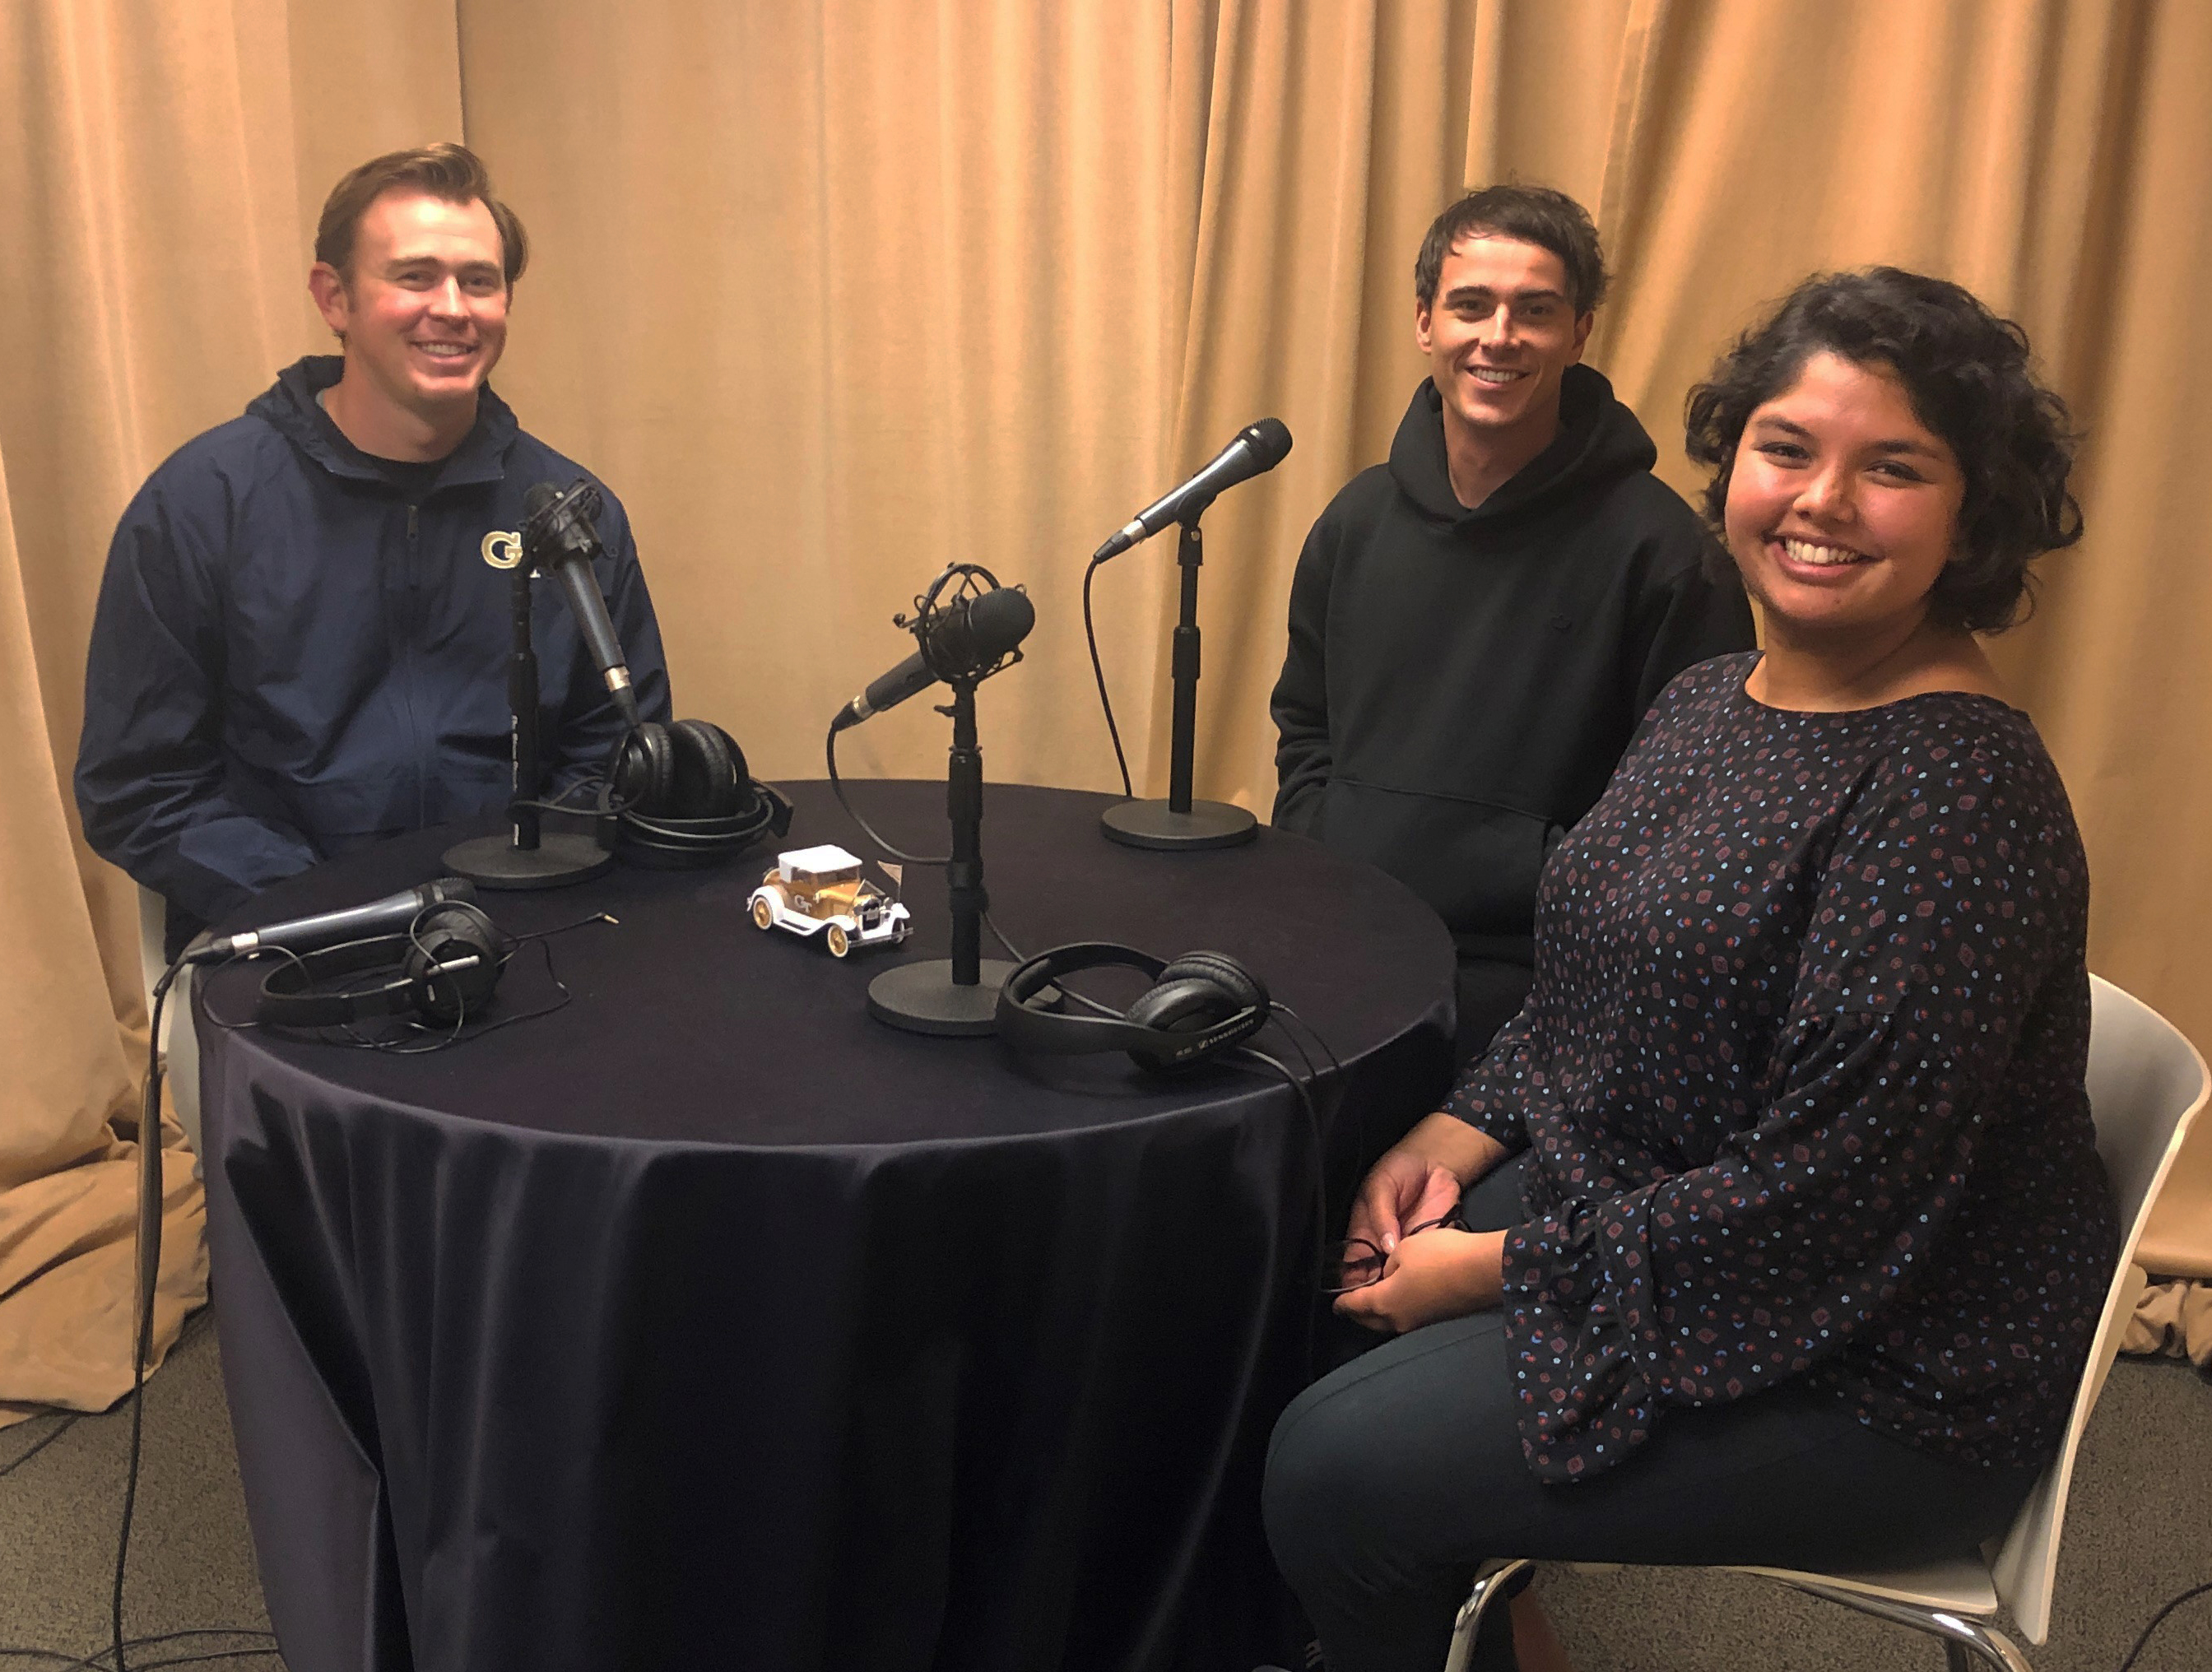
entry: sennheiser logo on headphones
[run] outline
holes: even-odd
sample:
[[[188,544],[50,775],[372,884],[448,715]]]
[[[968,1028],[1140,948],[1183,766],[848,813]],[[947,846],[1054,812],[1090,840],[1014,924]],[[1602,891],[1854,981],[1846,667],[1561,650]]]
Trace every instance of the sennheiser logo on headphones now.
[[[522,540],[519,532],[492,530],[483,537],[480,549],[483,562],[496,569],[509,570],[518,566],[522,557]]]

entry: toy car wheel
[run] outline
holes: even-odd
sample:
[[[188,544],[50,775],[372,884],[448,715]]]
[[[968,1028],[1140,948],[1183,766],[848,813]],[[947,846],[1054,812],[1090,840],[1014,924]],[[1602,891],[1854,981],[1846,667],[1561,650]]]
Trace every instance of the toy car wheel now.
[[[775,915],[773,906],[768,897],[764,895],[755,897],[752,903],[750,914],[752,921],[758,928],[767,930],[774,926]]]
[[[829,950],[833,957],[842,958],[847,956],[851,947],[851,940],[846,930],[840,925],[833,923],[828,926],[825,937]]]

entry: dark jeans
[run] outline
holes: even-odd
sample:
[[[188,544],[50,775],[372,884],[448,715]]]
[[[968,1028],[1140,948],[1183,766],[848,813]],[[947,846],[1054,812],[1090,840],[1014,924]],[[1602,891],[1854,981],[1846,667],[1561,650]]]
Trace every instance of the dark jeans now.
[[[1613,1470],[1565,1486],[1540,1484],[1522,1459],[1502,1315],[1491,1311],[1426,1327],[1380,1345],[1309,1387],[1286,1410],[1273,1432],[1265,1485],[1265,1522],[1274,1555],[1319,1633],[1330,1672],[1439,1672],[1476,1566],[1492,1556],[1662,1565],[1758,1565],[1820,1568],[1890,1566],[1971,1550],[2006,1527],[2039,1471],[1988,1469],[1952,1462],[1864,1427],[1833,1395],[1791,1386],[1715,1408],[1668,1408],[1645,1445]],[[1516,1168],[1509,1167],[1468,1191],[1462,1207],[1471,1225],[1499,1229],[1519,1219]],[[1509,1672],[1514,1664],[1504,1608],[1492,1604],[1472,1664],[1483,1672]]]

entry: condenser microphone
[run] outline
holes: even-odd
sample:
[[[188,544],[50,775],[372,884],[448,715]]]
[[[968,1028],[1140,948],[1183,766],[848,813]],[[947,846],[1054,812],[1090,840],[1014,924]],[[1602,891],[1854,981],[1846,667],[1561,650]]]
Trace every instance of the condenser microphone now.
[[[1248,426],[1205,467],[1127,522],[1096,551],[1093,563],[1110,559],[1172,524],[1188,521],[1199,516],[1224,489],[1272,469],[1285,457],[1293,445],[1289,430],[1279,420],[1269,416]]]
[[[611,623],[591,563],[604,551],[590,514],[598,505],[597,492],[581,479],[565,492],[548,483],[534,484],[525,495],[524,556],[536,568],[553,574],[558,581],[591,656],[598,665],[613,703],[627,725],[635,728],[641,720],[624,654]]]
[[[840,711],[830,725],[833,734],[906,700],[943,678],[983,672],[1019,645],[1034,626],[1035,607],[1021,588],[1000,587],[951,605],[936,615],[923,629],[923,648],[873,682]]]
[[[404,931],[424,909],[447,902],[474,902],[477,891],[471,883],[459,877],[448,877],[361,905],[280,921],[256,929],[196,943],[186,950],[184,961],[190,964],[209,963],[261,950],[283,950],[298,952]]]

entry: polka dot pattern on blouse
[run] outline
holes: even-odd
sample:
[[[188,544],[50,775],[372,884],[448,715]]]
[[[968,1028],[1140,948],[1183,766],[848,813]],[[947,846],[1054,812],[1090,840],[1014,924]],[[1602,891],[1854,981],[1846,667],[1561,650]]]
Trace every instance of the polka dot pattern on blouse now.
[[[1541,881],[1530,1000],[1455,1089],[1447,1107],[1515,1151],[1528,1146],[1524,1225],[1506,1237],[1505,1300],[1524,1450],[1537,1477],[1563,1482],[1602,1472],[1634,1451],[1669,1408],[1747,1398],[1792,1378],[1832,1390],[1870,1426],[1961,1461],[2026,1466],[2055,1454],[2117,1252],[2114,1213],[2091,1128],[2084,1081],[2089,1027],[2086,864],[2063,786],[2027,716],[1990,697],[1941,692],[1850,713],[1795,713],[1760,705],[1741,689],[1756,654],[1703,663],[1663,692],[1600,802],[1556,848]]]

